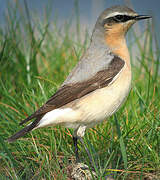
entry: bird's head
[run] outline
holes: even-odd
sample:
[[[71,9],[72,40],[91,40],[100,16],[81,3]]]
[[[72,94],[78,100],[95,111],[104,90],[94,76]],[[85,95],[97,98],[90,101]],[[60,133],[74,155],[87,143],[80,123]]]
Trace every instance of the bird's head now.
[[[140,20],[145,19],[151,18],[151,16],[145,15],[138,15],[136,12],[129,8],[125,6],[114,6],[112,7],[107,9],[102,12],[102,13],[99,17],[97,21],[96,25],[99,26],[103,27],[106,33],[108,32],[117,33],[119,36],[124,35],[125,35],[129,28],[136,22]]]
[[[125,46],[125,35],[129,28],[136,22],[140,20],[151,18],[151,16],[143,15],[138,15],[136,12],[129,8],[125,6],[114,6],[110,8],[108,8],[102,12],[102,13],[99,17],[96,23],[95,28],[93,33],[93,37],[95,42],[105,41],[106,44],[113,49],[120,49],[124,44]],[[122,48],[121,52],[123,50]]]
[[[138,15],[136,12],[129,8],[125,6],[113,6],[113,7],[106,9],[101,15],[98,20],[104,28],[106,32],[111,31],[119,34],[120,35],[125,35],[129,28],[136,22],[143,19],[151,18],[151,16],[142,15]]]
[[[136,22],[140,20],[151,18],[151,16],[145,15],[138,15],[136,12],[129,8],[125,6],[113,6],[110,8],[108,8],[102,12],[97,21],[95,26],[95,30],[99,30],[107,35],[111,35],[116,38],[123,36],[125,36],[126,33],[131,26]]]

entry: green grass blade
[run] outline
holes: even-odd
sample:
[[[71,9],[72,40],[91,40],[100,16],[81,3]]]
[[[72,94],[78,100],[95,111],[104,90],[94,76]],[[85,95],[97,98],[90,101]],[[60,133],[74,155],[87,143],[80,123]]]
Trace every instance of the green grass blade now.
[[[127,155],[125,146],[122,134],[121,133],[119,122],[118,123],[117,117],[118,116],[114,115],[115,122],[118,136],[119,137],[120,147],[123,159],[124,164],[124,168],[127,169]]]

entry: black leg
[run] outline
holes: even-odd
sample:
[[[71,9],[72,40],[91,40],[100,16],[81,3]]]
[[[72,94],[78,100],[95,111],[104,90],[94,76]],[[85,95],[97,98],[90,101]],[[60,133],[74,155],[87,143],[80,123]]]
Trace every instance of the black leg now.
[[[75,151],[76,161],[78,164],[79,160],[78,148],[77,144],[78,138],[73,136],[73,140]]]
[[[94,168],[94,165],[91,154],[90,153],[84,142],[82,137],[79,137],[79,139],[83,145],[87,153],[90,160],[90,163],[93,168]]]
[[[85,152],[86,151],[90,161],[91,167],[92,165],[93,170],[95,170],[94,165],[91,154],[90,153],[84,142],[83,138],[81,137],[77,137],[73,136],[73,140],[75,153],[76,159],[76,163],[79,163],[80,161],[79,156],[77,142],[78,142],[78,138],[84,147],[85,148]]]

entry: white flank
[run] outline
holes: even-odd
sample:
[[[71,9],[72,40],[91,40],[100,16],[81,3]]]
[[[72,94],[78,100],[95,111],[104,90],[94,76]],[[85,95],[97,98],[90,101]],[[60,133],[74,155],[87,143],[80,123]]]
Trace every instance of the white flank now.
[[[49,112],[45,114],[41,120],[40,121],[37,127],[36,128],[44,127],[46,126],[55,125],[59,124],[64,123],[64,119],[69,120],[67,121],[72,121],[72,119],[74,116],[75,114],[76,116],[75,112],[76,111],[74,111],[70,108],[66,108],[64,109],[56,109]]]

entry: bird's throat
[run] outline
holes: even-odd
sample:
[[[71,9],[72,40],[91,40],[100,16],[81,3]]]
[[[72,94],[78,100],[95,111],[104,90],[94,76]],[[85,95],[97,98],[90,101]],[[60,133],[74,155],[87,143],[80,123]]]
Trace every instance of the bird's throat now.
[[[125,60],[125,61],[129,68],[130,66],[130,58],[129,53],[126,42],[125,38],[125,34],[121,32],[121,33],[119,32],[118,27],[116,28],[111,30],[107,30],[105,34],[105,41],[108,47],[110,48],[111,52],[112,52],[120,57],[124,60]]]

